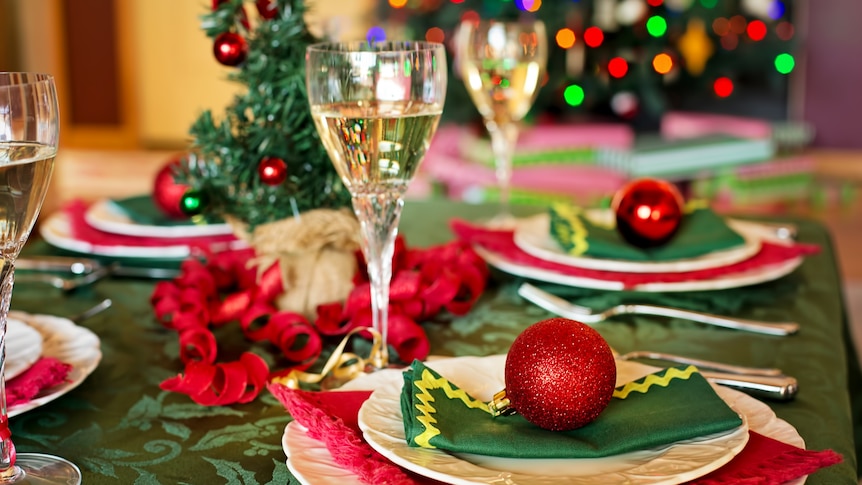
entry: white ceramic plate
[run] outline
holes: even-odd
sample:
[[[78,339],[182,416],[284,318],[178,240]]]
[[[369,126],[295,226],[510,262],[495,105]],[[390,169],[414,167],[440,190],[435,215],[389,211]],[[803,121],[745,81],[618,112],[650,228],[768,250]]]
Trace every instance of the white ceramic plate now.
[[[475,485],[505,483],[513,485],[590,485],[616,483],[635,485],[671,485],[696,478],[716,469],[728,462],[743,449],[748,440],[748,429],[746,424],[733,431],[675,443],[669,446],[597,459],[533,460],[446,453],[440,450],[410,447],[405,439],[400,403],[403,380],[400,373],[377,388],[359,411],[359,424],[368,443],[389,460],[415,473],[453,485]],[[505,387],[504,380],[505,355],[457,358],[435,363],[431,366],[441,374],[452,376],[451,382],[480,400],[489,401],[494,393]],[[619,362],[618,385],[629,381],[633,373],[626,368],[637,368],[638,364]]]
[[[101,231],[132,236],[147,237],[176,238],[210,236],[232,234],[232,229],[227,223],[213,224],[154,225],[139,223],[133,220],[109,199],[105,199],[90,205],[85,213],[85,219],[88,224]]]
[[[730,265],[747,259],[757,254],[761,247],[761,240],[757,232],[750,230],[751,224],[738,224],[733,220],[727,220],[728,225],[744,238],[745,242],[740,246],[710,253],[699,257],[667,261],[642,261],[620,260],[570,255],[550,236],[550,215],[540,214],[519,220],[514,235],[514,242],[523,251],[535,257],[545,260],[580,268],[631,273],[657,273],[684,272],[715,268]]]
[[[775,265],[768,266],[744,272],[724,275],[709,279],[683,281],[677,282],[660,282],[639,284],[627,287],[624,281],[605,280],[567,275],[554,271],[512,262],[499,255],[475,245],[473,250],[489,264],[509,274],[535,280],[577,287],[619,291],[625,290],[649,292],[674,292],[716,290],[747,286],[774,280],[785,276],[793,271],[802,263],[804,258],[800,256]]]
[[[5,378],[7,381],[19,375],[31,366],[38,360],[42,353],[43,341],[42,335],[36,329],[17,319],[7,317],[6,342]]]
[[[42,357],[53,357],[72,366],[66,382],[46,390],[29,402],[13,406],[7,410],[10,418],[43,405],[54,400],[70,391],[82,383],[86,377],[92,373],[98,365],[101,359],[100,339],[89,329],[76,325],[69,319],[46,315],[36,315],[12,311],[10,317],[24,322],[42,334],[43,342]]]
[[[74,238],[71,233],[67,215],[60,211],[47,217],[39,226],[40,234],[49,244],[59,248],[78,253],[109,257],[134,258],[149,258],[163,260],[182,260],[190,256],[192,250],[190,246],[182,244],[159,246],[130,246],[96,245],[89,242]],[[238,240],[227,243],[222,243],[210,245],[215,250],[241,248],[246,247],[246,243]]]
[[[294,476],[304,485],[362,485],[360,481],[350,472],[336,465],[323,443],[308,436],[302,426],[294,421],[286,426],[282,441],[283,448],[288,458],[287,463]],[[716,388],[722,398],[745,416],[751,429],[769,437],[804,449],[804,442],[794,427],[777,417],[768,406],[740,392],[725,388]],[[381,372],[365,375],[345,385],[343,389],[376,389],[392,379],[401,379],[399,370],[386,370]],[[656,368],[630,362],[626,362],[621,369],[635,374],[622,377],[629,380],[638,378],[656,370]],[[789,483],[791,485],[803,485],[805,477]],[[609,483],[602,480],[595,483]],[[439,367],[436,362],[433,367]]]

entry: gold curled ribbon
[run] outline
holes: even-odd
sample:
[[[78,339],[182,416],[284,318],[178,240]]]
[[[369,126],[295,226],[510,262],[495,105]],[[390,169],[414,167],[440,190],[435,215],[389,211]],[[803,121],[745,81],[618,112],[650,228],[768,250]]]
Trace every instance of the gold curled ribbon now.
[[[373,370],[379,370],[388,366],[388,350],[382,341],[381,333],[370,327],[356,327],[347,333],[335,349],[319,373],[313,373],[296,370],[290,371],[287,375],[274,378],[271,382],[283,385],[291,389],[300,389],[302,384],[310,385],[320,384],[322,389],[331,389],[339,387],[345,383]],[[350,338],[362,331],[368,331],[372,336],[372,346],[367,359],[363,359],[354,353],[344,351]]]

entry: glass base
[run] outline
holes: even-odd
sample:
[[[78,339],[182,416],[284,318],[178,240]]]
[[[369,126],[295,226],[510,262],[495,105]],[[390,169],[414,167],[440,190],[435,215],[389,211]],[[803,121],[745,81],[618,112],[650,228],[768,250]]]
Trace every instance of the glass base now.
[[[35,453],[19,453],[16,458],[16,466],[23,472],[13,481],[0,480],[0,484],[31,485],[80,485],[82,481],[80,469],[74,464],[62,458],[51,455]]]

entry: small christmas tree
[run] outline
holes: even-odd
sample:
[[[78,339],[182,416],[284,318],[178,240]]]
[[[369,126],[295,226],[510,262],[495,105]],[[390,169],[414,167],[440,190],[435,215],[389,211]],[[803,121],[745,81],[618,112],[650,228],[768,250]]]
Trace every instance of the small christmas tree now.
[[[306,95],[304,59],[307,46],[315,42],[304,20],[303,0],[258,0],[251,2],[259,15],[253,28],[247,14],[245,0],[213,0],[212,11],[203,17],[203,29],[214,42],[214,55],[220,63],[238,68],[229,78],[247,86],[247,91],[235,97],[222,118],[217,120],[210,111],[204,112],[191,127],[193,145],[178,181],[189,186],[180,203],[186,212],[224,217],[234,228],[235,232],[255,250],[255,264],[262,269],[278,263],[284,291],[277,300],[277,308],[313,316],[319,304],[343,300],[353,287],[352,280],[357,268],[356,253],[359,247],[359,225],[349,206],[351,196],[341,182],[316,132]]]
[[[191,187],[183,204],[205,214],[213,214],[244,223],[250,231],[263,224],[286,219],[312,209],[346,207],[351,197],[337,176],[315,130],[306,96],[304,63],[306,47],[318,40],[309,33],[303,16],[305,9],[303,0],[257,0],[252,2],[260,17],[253,28],[250,24],[244,0],[213,0],[213,10],[203,17],[203,29],[214,42],[214,55],[221,64],[237,67],[229,78],[248,87],[247,91],[236,96],[220,120],[209,111],[203,112],[190,129],[193,139],[192,152],[182,181]]]

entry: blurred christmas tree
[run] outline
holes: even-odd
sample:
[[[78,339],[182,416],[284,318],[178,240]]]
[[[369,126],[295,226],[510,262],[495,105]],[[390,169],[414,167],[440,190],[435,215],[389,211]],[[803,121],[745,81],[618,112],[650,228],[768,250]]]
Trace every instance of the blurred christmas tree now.
[[[547,78],[531,113],[556,117],[607,117],[629,121],[637,127],[653,129],[664,113],[672,108],[753,115],[766,118],[781,119],[787,116],[788,76],[794,66],[795,29],[791,4],[781,0],[544,0],[390,0],[381,2],[380,16],[390,37],[399,36],[445,42],[451,47],[459,22],[481,19],[513,19],[530,16],[543,20],[547,28],[550,45]],[[457,73],[453,71],[444,118],[461,122],[479,118]]]
[[[305,8],[303,0],[212,0],[212,11],[203,17],[203,29],[213,40],[213,54],[221,64],[237,67],[229,78],[248,87],[247,91],[235,97],[222,117],[216,117],[209,111],[203,112],[190,129],[194,142],[186,171],[180,180],[190,186],[181,203],[188,211],[231,217],[246,224],[252,229],[261,224],[285,219],[311,209],[349,207],[350,195],[341,183],[319,139],[311,117],[306,95],[304,62],[306,47],[317,40],[308,31],[303,15]],[[254,14],[250,22],[246,2]]]

